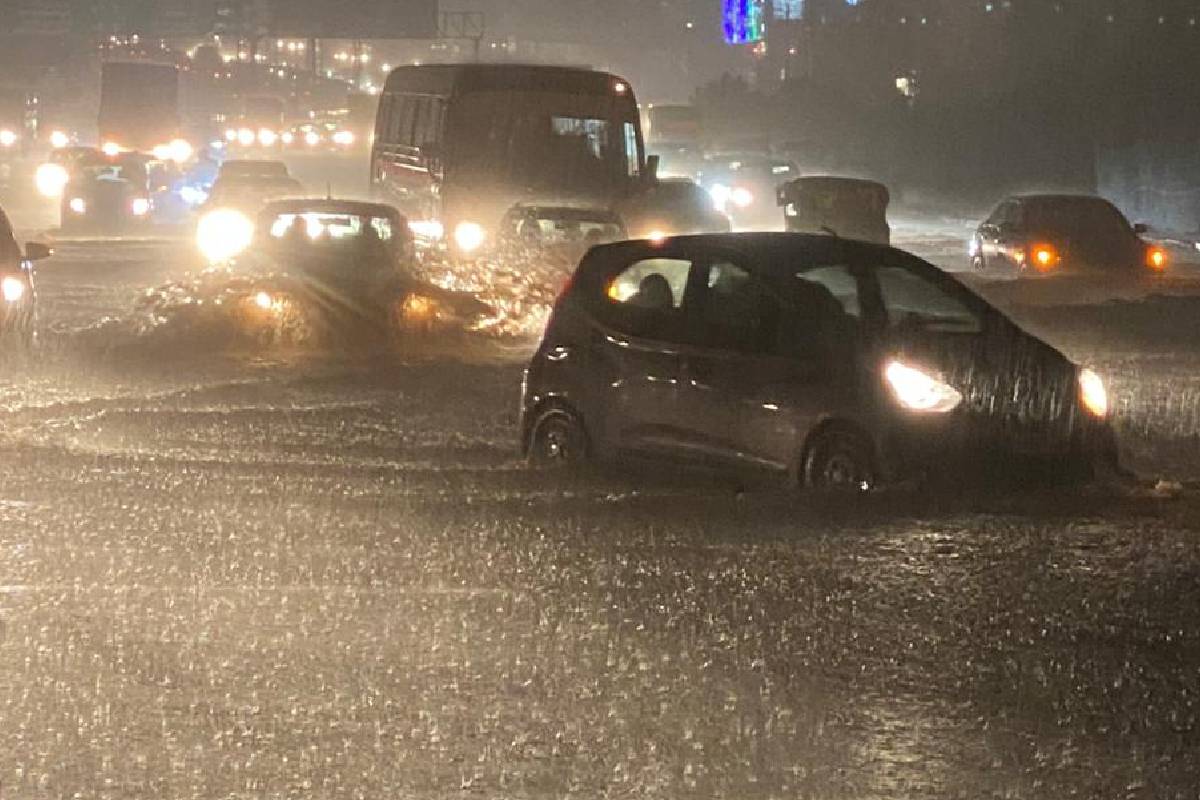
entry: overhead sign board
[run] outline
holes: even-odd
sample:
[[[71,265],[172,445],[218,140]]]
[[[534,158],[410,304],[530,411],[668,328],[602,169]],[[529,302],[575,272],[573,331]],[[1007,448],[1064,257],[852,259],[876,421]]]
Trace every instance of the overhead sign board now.
[[[371,39],[435,38],[438,34],[438,0],[269,0],[264,27],[270,36],[306,38]]]

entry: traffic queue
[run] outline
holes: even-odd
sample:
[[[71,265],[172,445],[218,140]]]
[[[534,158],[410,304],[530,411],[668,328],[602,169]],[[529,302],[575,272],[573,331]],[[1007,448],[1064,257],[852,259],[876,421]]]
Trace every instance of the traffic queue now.
[[[725,152],[703,159],[695,176],[658,177],[658,159],[646,150],[632,86],[620,76],[577,68],[471,64],[397,68],[383,89],[370,150],[370,201],[308,194],[273,150],[322,133],[314,120],[280,133],[245,108],[242,119],[201,152],[214,166],[194,205],[195,247],[207,268],[238,276],[237,292],[225,298],[240,318],[269,328],[298,315],[327,329],[472,330],[490,313],[485,302],[418,278],[423,257],[462,263],[531,259],[559,263],[568,278],[525,376],[520,441],[534,463],[566,466],[627,455],[771,473],[796,485],[867,489],[965,460],[979,450],[1080,475],[1118,467],[1102,377],[1026,333],[956,278],[890,245],[889,189],[877,181],[838,175],[803,175],[792,160]],[[976,270],[1044,276],[1094,270],[1141,276],[1167,273],[1169,256],[1105,200],[1087,196],[1029,195],[1005,199],[971,237],[969,257]],[[60,147],[37,173],[38,190],[61,201],[63,233],[91,230],[124,233],[155,222],[157,210],[200,159],[190,146],[173,141],[138,152],[112,141],[97,148]],[[6,327],[33,331],[33,262],[49,254],[43,246],[20,248],[0,235]],[[749,223],[784,233],[735,233]]]

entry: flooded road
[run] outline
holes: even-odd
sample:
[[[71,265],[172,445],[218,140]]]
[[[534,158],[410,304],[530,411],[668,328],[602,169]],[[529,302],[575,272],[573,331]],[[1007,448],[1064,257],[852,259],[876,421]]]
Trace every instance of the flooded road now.
[[[529,340],[489,337],[459,349],[372,353],[220,348],[130,332],[130,312],[147,288],[177,280],[192,266],[182,245],[66,245],[39,273],[46,341],[40,362],[6,361],[0,372],[0,795],[7,797],[782,797],[1193,797],[1200,775],[1200,343],[1139,334],[1167,327],[1162,309],[1030,313],[1026,321],[1109,378],[1127,461],[1145,480],[1139,487],[972,493],[943,498],[891,492],[852,505],[660,475],[598,475],[568,481],[521,466],[514,439],[518,383]],[[1169,312],[1190,320],[1196,304]]]

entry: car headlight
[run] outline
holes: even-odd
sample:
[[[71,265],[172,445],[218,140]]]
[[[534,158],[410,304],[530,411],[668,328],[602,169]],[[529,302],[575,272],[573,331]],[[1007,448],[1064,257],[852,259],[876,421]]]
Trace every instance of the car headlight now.
[[[271,147],[277,142],[278,136],[275,131],[265,128],[259,130],[258,135],[258,142],[265,147]]]
[[[353,144],[355,140],[354,134],[350,131],[341,130],[334,133],[332,138],[334,143],[343,146],[349,146]]]
[[[146,198],[139,197],[133,199],[131,203],[131,211],[133,215],[139,217],[144,216],[149,213],[151,206],[150,201]]]
[[[289,132],[284,132],[281,136],[281,140],[283,144],[288,145],[293,144],[295,138],[293,133]]]
[[[1088,411],[1096,417],[1103,418],[1107,416],[1109,410],[1107,393],[1102,380],[1099,375],[1089,368],[1081,368],[1078,374],[1078,382],[1081,402]]]
[[[87,203],[83,198],[75,197],[70,200],[68,204],[69,209],[74,213],[80,215],[85,214],[87,210]]]
[[[886,365],[884,372],[888,384],[896,401],[907,410],[926,413],[947,413],[958,407],[963,399],[961,393],[953,387],[933,377],[918,369],[894,360]]]
[[[231,142],[237,141],[239,137],[239,133],[238,130],[230,128],[225,131],[225,137],[226,141]]]
[[[486,233],[483,227],[477,223],[466,221],[460,223],[454,228],[454,241],[462,251],[468,253],[475,251],[483,244],[486,238]]]
[[[0,293],[6,303],[17,303],[24,297],[26,290],[25,282],[19,278],[11,276],[6,276],[0,282]]]
[[[315,132],[310,131],[305,134],[304,140],[308,146],[315,146],[319,144],[321,140],[320,135]]]
[[[39,166],[35,173],[35,182],[37,190],[42,196],[50,198],[60,197],[66,185],[69,181],[69,174],[63,165],[52,163],[47,163]]]
[[[230,259],[244,251],[252,243],[254,232],[253,222],[243,214],[233,209],[218,209],[204,215],[198,223],[196,237],[197,247],[210,263],[219,263]]]
[[[253,145],[255,141],[255,132],[248,128],[243,128],[238,130],[237,135],[237,140],[239,144],[245,147],[248,147]]]
[[[119,143],[109,141],[103,144],[101,150],[104,155],[109,158],[114,158],[119,155],[123,149]]]
[[[0,131],[0,146],[7,148],[13,147],[16,143],[18,139],[17,135],[13,130],[5,129]]]
[[[67,147],[70,143],[70,137],[64,132],[60,130],[51,131],[49,138],[49,142],[52,148],[57,149],[61,149]]]
[[[735,206],[742,208],[746,208],[752,204],[754,199],[752,192],[742,187],[737,187],[732,190],[730,196]]]
[[[727,204],[730,199],[731,191],[730,187],[720,184],[715,184],[709,188],[709,193],[715,207],[723,212]]]

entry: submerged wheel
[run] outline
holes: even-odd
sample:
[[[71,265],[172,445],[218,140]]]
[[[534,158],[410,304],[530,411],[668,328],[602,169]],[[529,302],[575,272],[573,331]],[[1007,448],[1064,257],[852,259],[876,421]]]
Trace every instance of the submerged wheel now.
[[[857,432],[843,428],[831,428],[819,434],[809,447],[803,466],[803,482],[806,487],[862,491],[875,488],[877,477],[871,446],[867,439]]]
[[[581,421],[574,415],[560,409],[553,409],[543,413],[535,422],[530,434],[528,457],[529,462],[536,466],[560,468],[578,467],[586,462],[588,457],[588,444],[586,432]]]

